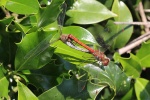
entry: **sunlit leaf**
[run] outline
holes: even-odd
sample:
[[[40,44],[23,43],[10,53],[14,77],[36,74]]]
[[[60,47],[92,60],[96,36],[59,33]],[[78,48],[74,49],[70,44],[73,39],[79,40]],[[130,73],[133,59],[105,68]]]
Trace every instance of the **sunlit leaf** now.
[[[81,27],[77,26],[70,26],[68,27],[64,27],[62,30],[63,34],[72,34],[73,35],[80,40],[88,43],[89,42],[94,43],[92,44],[96,44],[97,43],[93,35],[87,30]]]
[[[140,77],[141,72],[142,70],[141,66],[139,62],[139,59],[134,55],[132,54],[131,53],[129,58],[125,58],[121,57],[118,53],[115,53],[114,58],[116,62],[120,62],[122,64],[124,71],[126,74],[126,75],[130,76],[134,78]]]
[[[129,78],[123,73],[119,67],[111,62],[110,63],[108,66],[105,66],[104,70],[101,69],[97,66],[92,65],[90,64],[85,66],[85,70],[91,75],[91,78],[95,80],[94,83],[95,84],[106,84],[113,90],[110,94],[112,99],[113,97],[114,99],[114,97],[117,92],[118,95],[123,95],[129,90],[130,86],[130,78]],[[115,91],[115,94],[114,93]],[[107,98],[108,100],[108,97]]]
[[[59,41],[60,42],[58,42],[53,46],[58,48],[55,49],[55,53],[60,56],[64,59],[74,64],[83,64],[80,62],[87,63],[89,58],[90,60],[91,58],[91,57],[95,59],[92,54],[90,54],[76,50],[73,48],[72,48],[65,44]],[[71,34],[77,38],[81,41],[83,41],[83,43],[88,44],[95,44],[97,43],[93,36],[90,32],[83,28],[76,26],[68,26],[70,27],[65,27],[62,29],[62,33],[67,34]],[[78,46],[79,46],[76,42],[75,44]],[[80,46],[81,48],[86,49],[84,48]],[[93,61],[92,60],[90,61],[89,59],[89,62]]]
[[[133,87],[120,99],[123,100],[136,100],[136,96],[134,95],[136,95],[135,92],[134,88]]]
[[[7,1],[10,1],[8,0],[1,0],[0,2],[0,6],[5,6]]]
[[[91,24],[99,22],[107,19],[111,17],[115,17],[117,15],[107,9],[106,7],[99,2],[95,0],[91,0],[87,2],[86,0],[77,0],[74,4],[72,8],[71,9],[67,11],[67,15],[70,17],[71,17],[68,21],[68,23],[86,24]]]
[[[141,47],[137,53],[138,54],[136,54],[139,59],[139,63],[140,61],[141,66],[146,67],[150,67],[150,63],[148,59],[150,59],[150,42],[145,42],[147,43],[143,43]]]
[[[42,67],[47,64],[47,63],[51,61],[51,56],[52,58],[53,52],[54,50],[48,46],[50,46],[50,41],[53,42],[53,41],[58,39],[58,36],[57,38],[54,36],[57,36],[57,32],[56,31],[52,31],[46,32],[42,31],[40,32],[36,32],[29,34],[26,35],[21,42],[21,43],[18,44],[18,49],[16,55],[15,62],[15,66],[16,70],[31,69],[37,69]],[[20,59],[21,58],[23,59]]]
[[[110,41],[110,44],[111,42],[111,40],[110,40],[112,36],[120,31],[121,31],[119,35],[112,41],[115,43],[111,44],[111,45],[111,46],[113,49],[122,47],[123,46],[127,43],[131,36],[133,31],[133,27],[130,27],[126,29],[123,29],[128,26],[130,25],[117,25],[112,22],[131,22],[133,21],[131,13],[127,6],[121,1],[119,3],[118,0],[115,0],[113,4],[112,11],[119,16],[115,17],[114,16],[114,20],[109,20],[107,24],[106,25],[106,26],[109,30],[110,31],[108,35],[107,34],[107,38],[108,40],[106,41]]]
[[[18,28],[21,32],[26,33],[30,30],[31,26],[23,26],[23,25],[16,22],[15,21],[16,28]]]
[[[97,91],[101,91],[105,86],[106,85],[96,85],[89,82],[87,82],[87,86],[83,89],[84,90],[80,92],[79,90],[78,92],[78,80],[76,78],[72,78],[70,79],[64,79],[62,83],[59,85],[45,92],[38,97],[39,99],[40,100],[51,99],[55,100],[62,99],[85,99],[83,100],[88,99],[92,99],[92,98],[94,99],[97,94]]]
[[[9,82],[4,74],[6,74],[2,71],[4,70],[2,68],[5,66],[0,65],[0,97],[6,97],[7,99],[8,95],[9,89],[8,91]]]
[[[43,89],[41,90],[45,91],[59,84],[62,79],[60,76],[62,75],[63,77],[63,75],[67,76],[68,75],[69,77],[68,71],[66,71],[63,64],[59,64],[58,63],[60,63],[60,61],[58,61],[58,58],[57,61],[58,62],[57,65],[56,66],[55,62],[50,63],[43,67],[43,68],[36,70],[31,71],[27,70],[24,70],[23,73],[22,71],[23,75],[21,74],[21,76],[25,79],[28,84],[32,84],[33,85],[39,89]]]
[[[149,100],[150,98],[150,81],[142,78],[138,78],[136,79],[135,88],[136,96],[138,100]]]
[[[39,6],[39,4],[37,0],[9,0],[6,4],[6,8],[11,11],[19,14],[33,14],[34,12],[34,14],[38,12]]]
[[[51,4],[49,5],[44,9],[40,9],[38,16],[39,14],[38,19],[38,27],[43,27],[49,24],[54,22],[54,20],[55,22],[58,16],[61,11],[61,6],[64,2],[66,0],[52,0]]]
[[[18,91],[18,100],[38,100],[38,98],[31,92],[32,91],[28,89],[25,85],[18,81],[17,83]]]
[[[92,59],[88,61],[88,58],[89,60],[92,56],[93,58],[93,55],[83,52],[77,50],[72,48],[60,41],[56,42],[53,46],[53,47],[57,47],[55,50],[55,54],[59,55],[59,56],[68,61],[71,63],[79,65],[81,64],[81,65],[85,63],[93,61],[95,59]]]

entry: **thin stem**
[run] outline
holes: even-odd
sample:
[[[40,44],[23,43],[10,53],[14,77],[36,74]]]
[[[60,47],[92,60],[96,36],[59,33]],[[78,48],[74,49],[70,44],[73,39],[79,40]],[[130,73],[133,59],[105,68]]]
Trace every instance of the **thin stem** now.
[[[126,46],[118,50],[118,51],[120,55],[125,53],[136,47],[145,41],[149,39],[150,39],[150,32],[148,32],[148,34],[147,32],[145,36],[145,33],[143,37],[143,35],[132,41]],[[138,40],[138,38],[139,38],[139,39]],[[136,40],[136,41],[135,42],[135,40]],[[134,41],[134,42],[133,43],[133,41]]]
[[[150,22],[145,23],[143,22],[113,22],[116,24],[124,24],[137,25],[150,25]]]
[[[145,15],[143,7],[142,2],[140,2],[138,8],[139,8],[139,12],[141,16],[143,22],[146,23],[148,22]],[[146,33],[149,32],[149,26],[147,25],[145,25],[145,31]]]

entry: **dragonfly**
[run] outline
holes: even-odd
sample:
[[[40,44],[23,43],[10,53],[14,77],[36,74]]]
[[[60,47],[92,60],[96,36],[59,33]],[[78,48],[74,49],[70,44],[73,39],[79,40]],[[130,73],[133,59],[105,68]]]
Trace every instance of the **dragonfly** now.
[[[102,62],[102,65],[107,66],[110,60],[109,61],[109,57],[108,59],[105,54],[102,52],[98,50],[94,50],[94,49],[88,46],[82,42],[77,38],[71,34],[66,35],[62,34],[64,35],[61,35],[60,39],[65,43],[69,41],[69,42],[73,41],[77,43],[81,46],[83,47],[89,51],[89,53],[93,54],[93,57],[94,55],[97,60]]]

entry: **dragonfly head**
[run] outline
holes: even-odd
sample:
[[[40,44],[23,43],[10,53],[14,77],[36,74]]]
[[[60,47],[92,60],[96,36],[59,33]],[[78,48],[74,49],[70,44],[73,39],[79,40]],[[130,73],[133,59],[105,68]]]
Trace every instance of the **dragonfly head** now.
[[[110,58],[106,58],[102,60],[102,64],[105,66],[107,66],[108,65],[110,60],[108,59]]]
[[[68,35],[67,34],[63,34],[60,36],[60,40],[65,43],[68,41]]]

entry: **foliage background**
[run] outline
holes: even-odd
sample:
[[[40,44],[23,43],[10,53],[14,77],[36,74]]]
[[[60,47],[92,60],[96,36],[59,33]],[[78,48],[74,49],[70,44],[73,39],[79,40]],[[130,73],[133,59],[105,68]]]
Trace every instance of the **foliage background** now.
[[[8,99],[23,100],[42,100],[79,99],[108,99],[131,100],[135,99],[142,100],[146,100],[150,99],[149,68],[150,64],[149,60],[150,42],[148,41],[149,37],[149,28],[148,24],[135,24],[135,26],[129,25],[135,22],[148,23],[149,19],[149,13],[147,9],[150,9],[150,4],[149,0],[133,0],[135,1],[127,0],[89,0],[91,1],[83,0],[23,0],[1,0],[0,3],[1,9],[0,18],[0,96],[2,100]],[[92,54],[79,51],[69,47],[60,40],[59,39],[61,33],[66,34],[71,34],[75,36],[81,41],[95,49],[101,48],[97,41],[99,36],[102,36],[107,43],[112,46],[105,53],[111,60],[108,66],[100,66],[95,60]],[[137,41],[142,41],[130,51],[130,54],[124,53],[121,57],[119,50],[127,45],[135,44],[137,42],[130,42],[135,39],[139,39]],[[112,42],[107,42],[118,32],[119,32]],[[113,22],[126,22],[130,24],[116,24]],[[146,21],[143,21],[142,16],[146,16]],[[141,14],[140,11],[145,9],[145,13]],[[66,12],[62,13],[64,10],[66,6]],[[141,39],[137,37],[143,36]],[[144,8],[141,8],[141,3]]]

